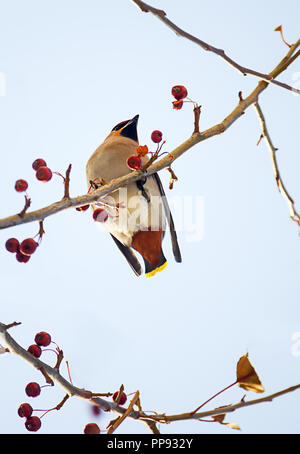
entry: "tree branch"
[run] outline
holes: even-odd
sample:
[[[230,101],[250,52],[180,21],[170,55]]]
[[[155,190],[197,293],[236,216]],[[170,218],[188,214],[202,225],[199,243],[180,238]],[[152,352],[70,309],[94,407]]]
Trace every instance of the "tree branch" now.
[[[258,102],[254,103],[254,107],[258,116],[261,126],[262,132],[262,136],[266,141],[268,148],[269,148],[272,165],[274,175],[279,191],[286,200],[289,209],[290,215],[292,220],[296,222],[300,225],[300,219],[299,215],[296,211],[294,205],[294,201],[289,194],[284,185],[281,178],[278,166],[277,160],[276,153],[278,149],[274,147],[270,136],[267,128],[266,121],[260,106]]]
[[[19,345],[7,331],[10,328],[21,324],[15,322],[11,324],[7,325],[0,322],[0,334],[8,348],[9,352],[17,355],[29,363],[35,368],[41,371],[46,380],[52,379],[54,382],[62,387],[66,393],[62,403],[64,403],[69,397],[74,396],[87,400],[94,405],[98,406],[105,411],[113,411],[122,415],[111,425],[110,434],[128,417],[141,421],[147,425],[153,433],[159,433],[156,424],[158,422],[167,424],[175,421],[196,420],[207,417],[211,417],[222,414],[230,413],[238,409],[262,403],[269,402],[278,397],[296,390],[300,388],[300,384],[285,389],[265,397],[249,401],[241,400],[238,404],[220,407],[209,411],[195,413],[191,412],[172,415],[160,414],[148,415],[142,411],[133,410],[134,405],[137,404],[139,397],[139,392],[137,391],[127,409],[113,402],[108,401],[99,397],[93,397],[95,394],[87,390],[76,387],[65,379],[54,366],[54,368],[45,363],[28,352],[20,345]]]
[[[300,94],[300,90],[292,87],[289,85],[279,81],[273,79],[271,75],[262,73],[243,66],[238,63],[228,56],[223,49],[219,49],[192,35],[182,29],[168,19],[166,13],[163,11],[153,7],[146,3],[141,0],[131,0],[144,12],[150,12],[160,20],[178,35],[183,37],[197,44],[203,49],[214,53],[224,60],[230,65],[240,72],[241,74],[245,75],[249,74],[257,77],[263,80],[281,87],[294,92]],[[298,41],[298,45],[300,44]]]
[[[68,208],[73,208],[95,202],[101,197],[138,180],[144,175],[150,175],[163,169],[170,166],[174,161],[191,148],[199,143],[224,132],[238,119],[242,116],[248,107],[258,101],[259,96],[270,84],[262,79],[246,99],[239,99],[239,103],[231,113],[220,123],[202,132],[193,133],[191,137],[186,140],[163,158],[155,162],[143,173],[138,170],[132,172],[119,178],[110,181],[91,193],[73,198],[65,198],[41,209],[34,211],[25,213],[22,218],[17,214],[0,220],[0,230],[26,223],[43,220],[49,216],[53,215]],[[291,58],[300,43],[300,38],[289,50],[287,54],[273,70],[268,74],[272,79],[276,77],[282,72],[300,55],[300,50]]]

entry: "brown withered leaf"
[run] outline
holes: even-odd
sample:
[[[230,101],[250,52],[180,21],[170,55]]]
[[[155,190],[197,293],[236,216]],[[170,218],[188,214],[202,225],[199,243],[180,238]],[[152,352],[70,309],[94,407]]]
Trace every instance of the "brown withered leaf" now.
[[[212,416],[212,419],[216,422],[220,423],[220,424],[228,427],[229,428],[237,430],[241,430],[240,426],[238,424],[234,423],[227,423],[223,422],[225,418],[226,414],[221,414]],[[221,408],[223,407],[218,407]]]
[[[279,26],[274,29],[274,31],[282,31],[282,25]]]
[[[229,428],[237,430],[241,430],[240,426],[238,424],[234,423],[223,423],[223,425],[225,425]]]
[[[237,364],[237,376],[238,386],[248,391],[253,391],[257,393],[263,393],[265,390],[254,368],[250,362],[248,358],[248,352],[246,355],[242,356],[239,360]]]
[[[226,415],[223,413],[224,414],[220,414],[212,416],[212,419],[217,422],[222,423],[223,423],[224,420]]]

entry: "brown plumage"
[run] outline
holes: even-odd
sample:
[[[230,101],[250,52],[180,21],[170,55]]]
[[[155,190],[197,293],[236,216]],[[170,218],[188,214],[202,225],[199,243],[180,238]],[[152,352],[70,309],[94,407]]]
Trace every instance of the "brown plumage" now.
[[[132,183],[100,199],[98,204],[93,205],[93,210],[97,209],[104,201],[106,205],[101,205],[109,212],[108,220],[102,224],[110,233],[118,247],[136,274],[140,275],[142,271],[133,249],[142,255],[145,265],[146,276],[150,276],[163,269],[167,263],[162,250],[162,242],[167,222],[169,222],[174,255],[177,262],[181,261],[180,253],[173,221],[158,174],[154,174],[146,178],[144,176],[136,183]],[[118,124],[93,154],[89,160],[86,167],[87,181],[89,186],[91,181],[101,178],[107,181],[120,177],[129,173],[130,171],[126,163],[128,157],[136,154],[138,143],[137,133],[136,129],[138,116]],[[143,163],[147,162],[148,158],[142,157]]]

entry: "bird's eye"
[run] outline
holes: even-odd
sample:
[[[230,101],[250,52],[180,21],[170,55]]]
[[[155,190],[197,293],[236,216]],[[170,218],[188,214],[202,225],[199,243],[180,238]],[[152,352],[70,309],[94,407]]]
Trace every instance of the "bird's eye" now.
[[[122,128],[122,127],[126,125],[126,122],[127,124],[129,120],[128,120],[121,122],[116,125],[112,130],[113,131],[117,131]]]

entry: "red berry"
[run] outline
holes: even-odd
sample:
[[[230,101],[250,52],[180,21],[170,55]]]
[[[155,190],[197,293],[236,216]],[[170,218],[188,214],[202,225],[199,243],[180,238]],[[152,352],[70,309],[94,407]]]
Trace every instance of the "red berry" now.
[[[36,397],[40,394],[41,390],[41,389],[38,383],[34,382],[30,382],[26,387],[25,390],[26,394],[30,397]]]
[[[30,354],[31,353],[34,357],[39,358],[41,356],[42,352],[41,348],[37,345],[35,344],[32,344],[32,346],[31,344],[27,350]]]
[[[18,251],[19,243],[19,241],[18,240],[14,238],[11,238],[6,241],[5,246],[8,251],[14,253]]]
[[[173,109],[175,110],[179,110],[181,109],[183,105],[183,101],[181,100],[179,101],[175,101],[171,104],[173,104]]]
[[[32,416],[28,417],[25,423],[25,426],[28,431],[30,431],[35,432],[39,430],[41,426],[41,421],[39,417],[35,416]]]
[[[36,176],[39,181],[48,182],[52,177],[52,172],[49,168],[45,166],[40,166],[42,167],[39,167],[36,173]]]
[[[98,222],[102,222],[102,223],[106,222],[108,218],[108,214],[104,209],[100,208],[94,210],[93,215],[93,219]]]
[[[119,401],[119,405],[124,405],[126,403],[127,399],[127,395],[123,392],[122,391],[121,397]],[[116,391],[113,395],[113,400],[116,401],[117,399],[118,393],[119,395],[119,391]]]
[[[20,417],[24,417],[27,418],[31,416],[33,411],[33,410],[30,404],[26,403],[24,403],[20,405],[18,409],[18,414]]]
[[[22,192],[26,191],[27,187],[28,189],[28,184],[25,180],[21,179],[20,179],[16,181],[15,186],[15,190],[18,192]]]
[[[51,342],[51,338],[50,334],[46,333],[48,332],[41,332],[37,333],[35,337],[35,341],[38,346],[44,346],[44,347],[48,346]]]
[[[84,429],[84,434],[100,434],[100,429],[96,423],[90,423],[86,425]]]
[[[79,211],[86,211],[89,207],[89,205],[83,205],[85,206],[76,207],[76,210]]]
[[[172,88],[172,94],[175,98],[176,100],[180,100],[186,98],[188,94],[187,90],[184,86],[180,85],[177,85]]]
[[[25,255],[20,252],[17,252],[16,257],[17,261],[21,263],[27,263],[29,260],[30,259],[30,255]]]
[[[19,251],[24,255],[30,255],[34,253],[38,245],[38,244],[34,239],[30,238],[27,239],[26,239],[20,244],[20,248]]]
[[[151,138],[154,143],[158,143],[161,142],[162,138],[162,132],[158,130],[156,130],[152,132],[151,137]]]
[[[95,405],[92,405],[91,410],[93,414],[93,415],[98,416],[101,414],[101,410],[99,406]]]
[[[140,157],[136,155],[131,155],[127,160],[127,165],[130,169],[135,170],[137,170],[141,168],[141,166],[142,162]]]
[[[39,158],[35,160],[32,165],[32,167],[36,172],[40,167],[44,166],[45,168],[47,165],[45,161],[43,159]]]

